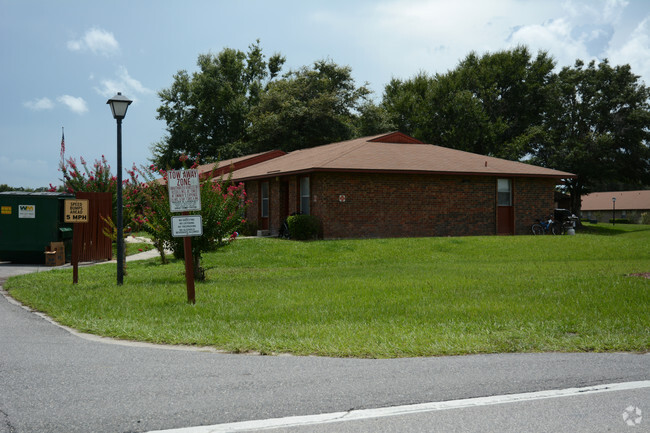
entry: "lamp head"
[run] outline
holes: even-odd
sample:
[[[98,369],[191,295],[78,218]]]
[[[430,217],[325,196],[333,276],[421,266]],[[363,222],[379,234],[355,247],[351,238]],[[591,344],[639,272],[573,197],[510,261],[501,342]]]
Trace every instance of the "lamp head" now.
[[[117,120],[123,119],[125,117],[128,107],[132,102],[132,101],[121,94],[119,91],[115,96],[108,100],[107,102],[110,106],[112,111],[113,117]]]

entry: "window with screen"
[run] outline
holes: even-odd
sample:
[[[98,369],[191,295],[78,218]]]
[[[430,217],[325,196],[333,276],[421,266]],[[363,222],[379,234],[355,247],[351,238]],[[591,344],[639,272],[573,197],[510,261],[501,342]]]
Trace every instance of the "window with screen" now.
[[[269,182],[262,182],[261,185],[260,197],[261,203],[260,210],[261,208],[261,218],[267,218],[269,214]]]
[[[302,177],[300,180],[300,210],[303,214],[310,215],[310,184],[309,177]]]
[[[512,184],[510,179],[498,179],[498,206],[512,206],[512,193],[511,186]]]

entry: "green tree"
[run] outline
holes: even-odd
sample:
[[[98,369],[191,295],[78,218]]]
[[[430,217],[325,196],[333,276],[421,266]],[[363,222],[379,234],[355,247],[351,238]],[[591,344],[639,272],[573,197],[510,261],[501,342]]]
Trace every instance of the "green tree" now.
[[[199,55],[197,63],[199,70],[191,75],[183,69],[174,75],[174,81],[170,87],[159,92],[162,103],[158,110],[157,118],[167,123],[167,135],[152,147],[152,162],[161,167],[179,168],[179,157],[184,154],[200,155],[205,159],[218,159],[239,156],[242,151],[238,148],[246,139],[249,110],[257,105],[267,82],[277,76],[285,60],[283,56],[276,54],[266,61],[258,41],[251,45],[247,53],[229,48],[223,49],[218,55],[208,54]]]
[[[387,111],[383,105],[376,105],[373,101],[368,100],[359,107],[359,114],[356,120],[356,131],[355,135],[360,136],[369,136],[397,130]]]
[[[423,125],[428,114],[430,114],[426,108],[429,104],[429,100],[431,93],[430,88],[435,85],[435,79],[422,71],[412,78],[404,81],[394,78],[390,82],[385,88],[383,97],[382,106],[388,114],[389,120],[400,132],[425,140],[433,137],[426,137],[423,129]],[[438,141],[429,141],[435,143]]]
[[[540,52],[534,59],[526,47],[518,47],[511,50],[485,54],[481,56],[471,53],[453,70],[443,75],[430,76],[423,71],[410,80],[403,81],[394,79],[385,89],[383,104],[397,128],[425,142],[487,155],[517,160],[529,152],[527,137],[534,132],[534,127],[539,125],[550,101],[549,85],[553,77],[554,61],[544,52]]]
[[[650,148],[648,142],[650,131],[650,91],[631,70],[630,65],[612,66],[605,60],[597,65],[592,61],[586,67],[582,61],[577,61],[573,67],[564,67],[559,73],[553,87],[554,106],[546,112],[544,124],[532,141],[533,163],[574,173],[579,177],[567,180],[566,187],[572,198],[572,211],[578,214],[581,204],[581,197],[595,186],[615,182],[640,186],[650,183]]]
[[[253,107],[250,114],[249,143],[249,151],[256,152],[277,148],[287,151],[310,147],[351,138],[355,135],[359,112],[371,91],[365,86],[356,87],[350,67],[338,65],[332,61],[321,60],[314,63],[312,68],[303,67],[296,71],[292,71],[281,78],[269,83],[266,91],[261,94],[258,105]]]

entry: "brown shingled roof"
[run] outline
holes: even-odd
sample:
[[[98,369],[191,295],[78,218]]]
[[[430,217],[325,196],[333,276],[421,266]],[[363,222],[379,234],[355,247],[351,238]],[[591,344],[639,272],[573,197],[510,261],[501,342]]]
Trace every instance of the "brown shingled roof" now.
[[[320,171],[419,173],[426,173],[528,177],[571,178],[574,174],[554,170],[528,164],[486,156],[428,144],[423,144],[405,134],[397,133],[390,133],[350,140],[296,151],[234,172],[233,179],[239,181],[282,175],[286,175]]]
[[[611,210],[613,206],[612,198],[616,197],[615,208],[618,210],[650,210],[650,190],[642,190],[638,191],[597,192],[582,196],[582,200],[581,211]]]
[[[279,150],[268,151],[244,156],[202,165],[197,167],[201,179],[208,177],[215,177],[226,174],[230,171],[231,167],[235,170],[256,164],[260,162],[275,158],[286,154],[286,152]]]
[[[226,175],[232,170],[237,170],[274,158],[287,154],[286,152],[279,150],[272,150],[263,152],[211,163],[200,165],[196,168],[199,173],[199,179],[204,180],[213,177],[215,182],[221,175]],[[162,185],[166,185],[166,180],[162,178],[159,178],[154,181]]]

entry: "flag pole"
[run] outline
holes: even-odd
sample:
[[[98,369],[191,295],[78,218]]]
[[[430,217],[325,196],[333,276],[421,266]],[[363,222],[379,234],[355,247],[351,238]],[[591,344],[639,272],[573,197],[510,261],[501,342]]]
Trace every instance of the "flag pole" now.
[[[62,162],[64,161],[65,147],[64,132],[64,128],[62,125],[62,133],[60,157]]]

